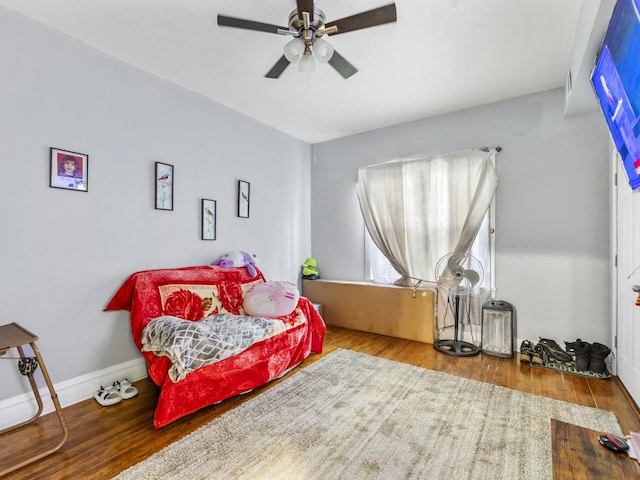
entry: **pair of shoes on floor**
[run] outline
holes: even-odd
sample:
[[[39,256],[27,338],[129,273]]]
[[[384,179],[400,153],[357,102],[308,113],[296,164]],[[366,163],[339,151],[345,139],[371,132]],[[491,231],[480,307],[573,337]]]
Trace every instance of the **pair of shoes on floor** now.
[[[589,371],[589,363],[591,346],[589,343],[585,342],[578,338],[575,342],[569,342],[565,341],[566,351],[574,357],[576,370],[581,371]]]
[[[538,344],[544,352],[550,361],[557,363],[566,364],[572,364],[574,361],[574,357],[563,349],[552,339],[540,338]]]
[[[528,340],[524,340],[521,344],[520,349],[520,361],[526,363],[531,363],[540,365],[544,364],[542,348],[537,345],[534,346],[533,343]]]
[[[607,366],[605,361],[611,352],[611,349],[607,346],[597,342],[590,344],[579,339],[574,342],[565,342],[568,353],[572,354],[575,358],[576,370],[581,371],[589,371],[604,374],[608,373]]]
[[[127,378],[119,381],[115,381],[112,385],[106,387],[102,386],[100,388],[94,395],[95,400],[102,406],[108,406],[116,404],[125,399],[129,399],[138,395],[138,390]]]

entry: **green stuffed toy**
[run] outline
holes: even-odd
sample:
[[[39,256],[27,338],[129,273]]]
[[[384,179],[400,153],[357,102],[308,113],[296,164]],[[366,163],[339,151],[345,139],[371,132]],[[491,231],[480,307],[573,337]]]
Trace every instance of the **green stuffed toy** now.
[[[308,258],[302,266],[302,277],[305,279],[315,280],[320,278],[316,260],[313,258]]]

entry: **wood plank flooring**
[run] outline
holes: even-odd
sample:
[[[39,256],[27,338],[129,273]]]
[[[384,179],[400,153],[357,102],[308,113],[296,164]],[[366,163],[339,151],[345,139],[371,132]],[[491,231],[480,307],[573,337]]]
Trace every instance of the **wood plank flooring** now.
[[[1,480],[46,479],[108,479],[229,410],[270,387],[265,386],[246,395],[230,399],[218,405],[206,408],[159,430],[152,429],[152,416],[159,391],[149,380],[142,380],[135,383],[140,392],[138,396],[109,407],[100,407],[93,398],[64,409],[64,416],[69,428],[69,438],[61,450],[33,464],[5,476]],[[617,415],[624,432],[640,430],[640,414],[617,379],[595,380],[532,367],[515,359],[506,359],[484,355],[462,358],[445,355],[433,349],[432,345],[328,326],[323,355],[313,355],[303,363],[302,368],[338,348],[350,349],[384,358],[465,377],[556,399],[614,411]],[[49,433],[60,431],[55,414],[50,414],[28,426],[0,437],[0,471],[20,461],[37,449],[45,449],[61,437]]]

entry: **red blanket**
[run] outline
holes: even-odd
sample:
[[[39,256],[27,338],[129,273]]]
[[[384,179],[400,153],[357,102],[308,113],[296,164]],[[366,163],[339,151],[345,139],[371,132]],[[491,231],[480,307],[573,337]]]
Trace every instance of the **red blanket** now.
[[[168,358],[157,356],[150,352],[141,352],[147,362],[149,377],[162,388],[154,416],[154,427],[159,428],[202,408],[265,384],[301,362],[312,352],[321,353],[326,328],[324,322],[308,299],[301,297],[298,304],[307,321],[279,334],[254,344],[239,354],[189,373],[183,380],[174,383],[168,376],[170,365]],[[245,294],[254,284],[265,281],[263,274],[257,269],[257,276],[251,277],[245,268],[226,269],[218,266],[196,266],[176,269],[151,270],[134,273],[126,280],[104,310],[129,310],[133,339],[138,349],[142,350],[141,339],[142,331],[149,321],[162,315],[170,315],[194,321],[200,320],[213,313],[225,312],[243,315],[242,302]],[[281,319],[286,322],[293,321],[289,316]]]

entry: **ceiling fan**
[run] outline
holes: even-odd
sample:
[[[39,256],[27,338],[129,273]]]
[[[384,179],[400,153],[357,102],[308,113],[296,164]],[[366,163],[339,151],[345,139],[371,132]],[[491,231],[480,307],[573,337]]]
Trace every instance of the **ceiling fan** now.
[[[326,35],[330,36],[397,21],[396,8],[394,3],[327,23],[324,12],[314,6],[314,0],[296,0],[297,7],[289,14],[288,28],[270,24],[222,15],[217,15],[218,25],[292,36],[293,40],[285,45],[283,55],[264,77],[277,79],[290,63],[299,63],[299,71],[312,71],[315,67],[314,57],[321,63],[328,63],[346,79],[356,73],[357,69],[343,57],[322,37]]]

